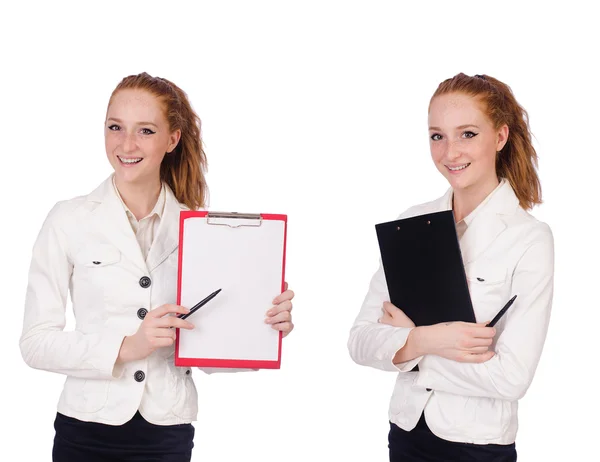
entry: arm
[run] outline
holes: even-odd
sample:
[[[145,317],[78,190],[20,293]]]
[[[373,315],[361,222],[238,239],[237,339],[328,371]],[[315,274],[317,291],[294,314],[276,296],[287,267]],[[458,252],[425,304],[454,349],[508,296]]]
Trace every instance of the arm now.
[[[57,223],[61,212],[61,202],[50,211],[44,223],[34,246],[26,295],[24,318],[20,347],[23,358],[30,367],[78,377],[92,379],[111,378],[120,374],[121,368],[115,365],[124,336],[108,329],[86,334],[78,331],[67,332],[63,331],[66,323],[65,314],[66,300],[73,267],[68,252],[66,237]]]
[[[505,327],[498,337],[494,356],[489,361],[477,364],[455,362],[438,356],[428,355],[419,363],[420,370],[415,385],[461,395],[485,397],[509,400],[517,400],[523,396],[531,383],[540,358],[545,340],[550,317],[553,290],[554,257],[553,238],[548,227],[526,251],[519,261],[513,274],[512,291],[519,297],[505,315]]]
[[[382,265],[380,261],[379,268],[372,278],[366,298],[350,332],[348,343],[349,354],[356,363],[386,371],[403,372],[410,371],[418,363],[421,358],[409,358],[413,361],[402,362],[395,358],[398,351],[404,347],[413,328],[409,327],[397,327],[377,322],[383,315],[382,309],[384,302],[389,301],[389,295]]]

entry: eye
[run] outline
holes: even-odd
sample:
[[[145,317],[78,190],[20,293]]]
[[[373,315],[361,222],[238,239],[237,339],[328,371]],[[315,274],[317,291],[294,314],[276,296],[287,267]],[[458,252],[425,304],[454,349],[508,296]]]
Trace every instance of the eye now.
[[[478,134],[471,131],[466,131],[463,133],[463,137],[469,139],[473,138],[478,135]]]
[[[150,135],[155,133],[156,132],[148,128],[142,128],[141,130],[142,134],[146,135]]]
[[[120,130],[120,126],[116,125],[117,124],[113,124],[108,126],[108,129],[112,131],[116,131]]]
[[[434,141],[438,141],[442,139],[442,136],[439,134],[436,133],[432,135],[431,134],[430,139]]]

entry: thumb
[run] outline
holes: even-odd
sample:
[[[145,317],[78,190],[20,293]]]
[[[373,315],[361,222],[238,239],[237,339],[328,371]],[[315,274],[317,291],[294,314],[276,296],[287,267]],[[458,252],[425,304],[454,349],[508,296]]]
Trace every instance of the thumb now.
[[[391,316],[397,308],[391,302],[387,302],[387,301],[383,303],[383,308],[385,313],[389,314]]]
[[[483,362],[489,361],[489,360],[495,356],[495,352],[491,350],[487,352],[482,354],[483,358]]]

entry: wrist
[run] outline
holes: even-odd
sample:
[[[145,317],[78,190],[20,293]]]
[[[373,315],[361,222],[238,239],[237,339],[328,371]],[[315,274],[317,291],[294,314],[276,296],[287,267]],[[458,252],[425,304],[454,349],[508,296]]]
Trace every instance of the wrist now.
[[[412,328],[408,335],[405,343],[403,347],[397,351],[392,361],[394,364],[398,364],[406,362],[415,359],[420,356],[420,355],[416,346],[415,337],[413,333],[416,328]]]
[[[120,348],[117,359],[117,364],[122,364],[128,362],[132,360],[130,356],[131,354],[131,347],[130,349],[131,338],[130,336],[126,336],[123,341]]]
[[[410,331],[409,337],[414,353],[417,357],[426,355],[431,353],[429,346],[430,326],[417,326]]]

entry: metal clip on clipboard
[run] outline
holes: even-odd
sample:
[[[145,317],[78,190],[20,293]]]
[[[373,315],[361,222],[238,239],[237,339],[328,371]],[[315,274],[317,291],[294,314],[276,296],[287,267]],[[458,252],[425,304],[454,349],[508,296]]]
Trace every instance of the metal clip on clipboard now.
[[[256,214],[232,212],[208,212],[206,219],[208,225],[216,225],[227,226],[231,228],[246,227],[261,227],[263,218],[260,214]],[[232,219],[241,220],[241,222],[236,224],[226,223],[228,222],[219,222],[219,220],[230,220]]]

